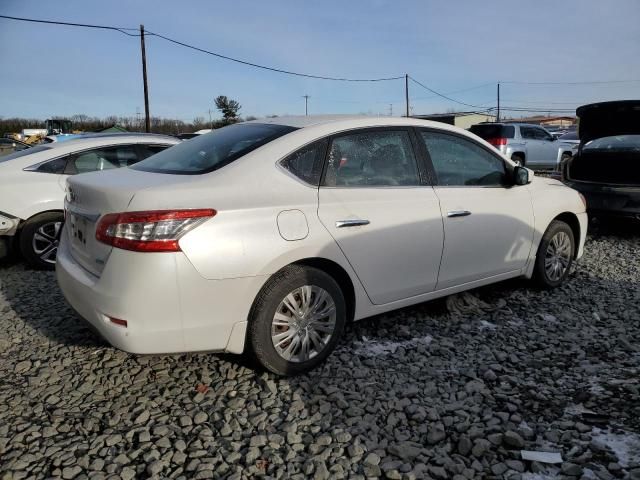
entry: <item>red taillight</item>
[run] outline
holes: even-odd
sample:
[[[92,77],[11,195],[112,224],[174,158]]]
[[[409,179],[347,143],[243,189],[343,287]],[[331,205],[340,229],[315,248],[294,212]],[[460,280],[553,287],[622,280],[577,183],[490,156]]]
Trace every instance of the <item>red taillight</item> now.
[[[217,212],[212,209],[193,209],[191,210],[174,210],[142,211],[106,214],[99,221],[96,228],[96,239],[101,242],[122,249],[143,252],[173,252],[180,251],[178,240],[184,234],[209,218],[215,216]]]
[[[507,145],[507,138],[489,138],[491,139],[487,139],[487,142],[494,146],[502,146]]]

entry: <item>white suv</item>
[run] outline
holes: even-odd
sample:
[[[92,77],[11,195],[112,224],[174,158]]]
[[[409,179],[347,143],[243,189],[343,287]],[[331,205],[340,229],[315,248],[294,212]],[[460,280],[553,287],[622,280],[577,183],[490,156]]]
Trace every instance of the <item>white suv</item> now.
[[[556,170],[561,162],[571,157],[572,153],[572,145],[560,141],[539,125],[522,123],[482,123],[471,126],[470,131],[490,143],[506,156],[511,159],[517,164],[533,169],[546,170],[551,169]]]
[[[78,139],[35,146],[0,158],[0,258],[6,255],[11,247],[18,248],[27,262],[35,268],[52,269],[55,265],[59,236],[64,217],[63,209],[66,178],[72,175],[129,166],[181,141],[173,137],[150,134],[90,134]]]

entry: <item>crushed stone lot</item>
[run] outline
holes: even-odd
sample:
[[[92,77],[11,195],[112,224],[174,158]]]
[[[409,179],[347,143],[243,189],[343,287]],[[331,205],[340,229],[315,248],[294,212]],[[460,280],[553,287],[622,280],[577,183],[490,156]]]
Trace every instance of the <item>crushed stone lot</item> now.
[[[56,287],[54,273],[31,271],[15,260],[0,266],[0,479],[43,478],[251,478],[260,477],[298,479],[315,478],[462,479],[640,478],[640,232],[601,232],[589,237],[585,255],[564,287],[543,292],[518,279],[457,296],[397,311],[355,324],[325,365],[302,377],[281,379],[254,369],[241,357],[206,354],[159,356],[132,356],[109,347],[75,317]],[[521,450],[560,453],[559,464],[522,459]]]

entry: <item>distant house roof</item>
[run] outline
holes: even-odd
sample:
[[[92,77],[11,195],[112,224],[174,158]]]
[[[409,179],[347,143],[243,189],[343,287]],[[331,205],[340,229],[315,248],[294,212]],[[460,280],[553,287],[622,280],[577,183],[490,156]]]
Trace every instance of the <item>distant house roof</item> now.
[[[100,130],[97,130],[98,133],[123,133],[128,132],[125,128],[119,125],[115,124],[111,126]]]
[[[429,119],[441,117],[443,118],[452,117],[457,117],[475,115],[479,115],[483,116],[494,117],[495,115],[489,113],[473,111],[461,111],[457,112],[443,113],[438,113],[422,115],[410,115],[414,118],[425,119]]]
[[[577,121],[575,116],[533,116],[529,117],[516,119],[508,119],[502,120],[506,123],[530,123],[537,124],[545,122],[551,122],[555,121],[564,120],[573,122]]]

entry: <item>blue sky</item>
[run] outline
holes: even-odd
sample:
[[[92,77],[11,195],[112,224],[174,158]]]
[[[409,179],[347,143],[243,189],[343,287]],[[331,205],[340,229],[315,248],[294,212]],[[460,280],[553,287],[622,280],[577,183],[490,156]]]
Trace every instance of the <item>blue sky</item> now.
[[[354,77],[383,77],[409,74],[430,87],[466,103],[494,107],[496,81],[561,82],[607,80],[640,80],[640,2],[634,0],[607,2],[592,0],[519,2],[515,1],[442,1],[410,0],[332,1],[172,1],[112,0],[102,2],[83,0],[47,1],[25,0],[1,0],[0,14],[75,22],[131,27],[144,23],[146,29],[223,54],[284,69],[320,75]],[[0,54],[3,59],[0,74],[0,116],[48,117],[54,115],[67,116],[75,114],[132,116],[143,107],[139,39],[114,32],[16,22],[0,19]],[[388,114],[392,103],[394,116],[404,113],[404,80],[371,84],[334,82],[293,77],[255,69],[208,56],[150,37],[147,44],[151,114],[189,121],[197,116],[206,117],[216,95],[226,95],[242,103],[242,115],[304,114],[304,94],[309,94],[309,113],[357,113]],[[605,85],[532,85],[506,84],[502,86],[503,105],[537,108],[571,108],[593,101],[640,97],[640,81]],[[431,95],[415,84],[409,84],[414,115],[469,108]]]

